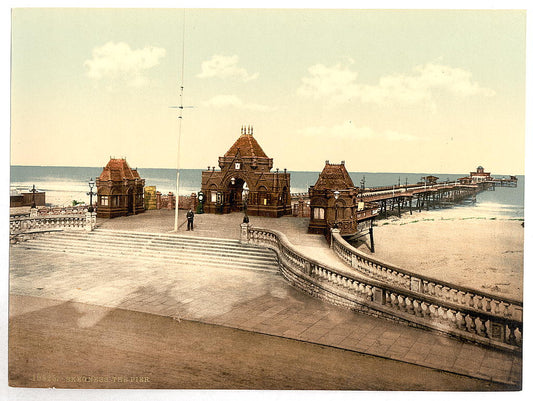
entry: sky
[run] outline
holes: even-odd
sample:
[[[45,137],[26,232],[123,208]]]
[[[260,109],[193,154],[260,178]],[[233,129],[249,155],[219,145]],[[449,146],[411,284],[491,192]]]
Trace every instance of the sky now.
[[[479,165],[497,174],[525,174],[526,74],[526,12],[518,10],[410,10],[284,9],[151,9],[16,8],[12,10],[11,53],[11,165],[104,166],[111,157],[125,157],[133,168],[176,168],[178,161],[179,110],[180,88],[183,84],[183,112],[179,157],[180,168],[204,168],[214,166],[240,135],[242,125],[251,125],[261,147],[279,169],[321,171],[326,160],[336,163],[344,160],[349,171],[386,172],[468,173]]]

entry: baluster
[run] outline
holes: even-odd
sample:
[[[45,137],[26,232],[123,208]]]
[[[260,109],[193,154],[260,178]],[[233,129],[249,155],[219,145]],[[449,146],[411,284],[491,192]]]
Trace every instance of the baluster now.
[[[453,327],[455,327],[457,322],[456,321],[456,314],[454,310],[448,309],[446,312],[446,317],[449,325]]]
[[[464,313],[457,311],[455,317],[456,327],[461,330],[464,331],[465,331],[466,327],[465,317]]]
[[[391,300],[391,304],[394,309],[399,309],[399,302],[397,294],[393,293],[390,294]]]
[[[404,311],[406,310],[405,298],[404,296],[399,294],[397,297],[398,299],[398,304],[399,310]]]
[[[488,336],[486,324],[487,320],[484,320],[480,318],[478,318],[478,319],[480,323],[478,333],[481,336],[486,338]]]
[[[413,303],[413,301],[410,297],[406,297],[406,309],[409,314],[415,314]]]
[[[405,286],[403,285],[404,279],[404,274],[402,273],[398,273],[397,276],[397,285],[401,287]]]
[[[476,295],[474,295],[475,304],[475,308],[480,309],[478,310],[483,310],[483,305],[482,300],[484,299],[480,296]]]
[[[428,289],[429,287],[428,291],[430,295],[434,296],[436,295],[435,284],[433,282],[429,282],[428,285]]]
[[[365,292],[365,287],[364,283],[359,283],[358,288],[358,294],[362,296],[364,296]]]
[[[415,316],[422,317],[423,315],[422,306],[421,302],[415,299],[413,301],[413,307]]]
[[[475,333],[477,332],[475,318],[472,318],[469,313],[465,315],[466,330],[471,333]]]
[[[421,304],[422,313],[423,317],[428,318],[432,315],[430,308],[430,304],[426,303],[428,302],[423,301]]]
[[[444,324],[448,324],[447,308],[441,306],[437,306],[437,312],[440,319]]]
[[[386,281],[391,282],[393,282],[393,273],[392,269],[387,268],[386,271]]]
[[[366,297],[368,301],[371,301],[373,296],[372,286],[371,285],[367,285],[365,286],[366,290]]]
[[[511,345],[517,345],[517,339],[515,333],[515,328],[513,324],[509,324],[509,334],[507,342]]]
[[[459,291],[458,293],[459,299],[459,303],[462,305],[466,305],[466,293],[463,291]]]
[[[451,289],[452,297],[453,302],[455,303],[459,303],[458,294],[458,290],[454,289]]]
[[[494,304],[494,311],[493,313],[497,315],[501,315],[502,313],[502,311],[500,307],[501,306],[501,302],[496,300],[493,300]]]
[[[504,317],[509,318],[513,315],[512,314],[510,311],[510,307],[509,309],[510,304],[505,302],[502,302],[503,307],[503,311],[502,313]]]
[[[468,302],[468,306],[472,308],[474,308],[475,302],[475,295],[471,293],[467,293],[466,295]]]
[[[385,303],[388,307],[392,307],[391,294],[390,292],[386,290],[385,293]]]
[[[441,298],[443,297],[442,290],[443,286],[439,284],[436,284],[435,287],[435,296],[439,298]]]
[[[486,312],[490,313],[492,309],[492,300],[488,298],[484,298],[485,300],[485,308]]]

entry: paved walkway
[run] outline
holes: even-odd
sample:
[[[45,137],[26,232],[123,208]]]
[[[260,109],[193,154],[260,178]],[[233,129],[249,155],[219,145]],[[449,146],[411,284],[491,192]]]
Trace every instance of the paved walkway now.
[[[522,361],[520,357],[474,345],[440,335],[434,332],[414,328],[383,319],[376,318],[342,309],[315,299],[291,287],[279,274],[238,269],[193,267],[163,263],[156,260],[150,262],[113,259],[32,251],[32,257],[28,257],[22,248],[11,248],[11,294],[27,295],[113,307],[221,325],[351,350],[498,382],[521,384]],[[307,220],[289,217],[279,219],[251,218],[252,225],[274,228],[284,232],[291,241],[317,258],[322,257],[325,263],[333,262],[326,240],[319,236],[305,234]],[[160,232],[172,231],[171,211],[155,211],[141,215],[99,222],[102,228]],[[195,218],[196,227],[193,232],[179,232],[186,235],[238,238],[241,215],[233,214],[228,216],[200,215]],[[78,325],[90,324],[99,316],[83,316]]]

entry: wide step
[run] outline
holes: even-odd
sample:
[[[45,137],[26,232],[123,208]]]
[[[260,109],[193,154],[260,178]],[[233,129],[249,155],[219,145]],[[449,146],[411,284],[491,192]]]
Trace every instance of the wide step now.
[[[277,255],[271,250],[253,245],[242,244],[236,240],[194,237],[175,235],[144,233],[110,230],[96,230],[89,233],[82,231],[67,231],[45,234],[24,242],[14,245],[27,250],[111,257],[132,260],[163,260],[172,264],[179,264],[233,268],[257,269],[276,272],[278,268]]]

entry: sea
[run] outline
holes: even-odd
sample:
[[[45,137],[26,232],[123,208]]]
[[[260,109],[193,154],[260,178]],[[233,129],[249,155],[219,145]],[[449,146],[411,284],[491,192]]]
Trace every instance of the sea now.
[[[91,179],[95,179],[102,173],[102,167],[28,166],[13,165],[10,170],[10,194],[29,191],[34,185],[37,190],[46,192],[46,203],[51,206],[71,206],[73,201],[89,203],[89,188],[88,183]],[[519,174],[517,188],[501,187],[496,187],[494,191],[484,191],[477,195],[477,202],[464,207],[483,215],[522,219],[524,215],[525,177]],[[439,177],[439,182],[452,181],[470,174],[451,174],[431,172],[423,173],[393,173],[349,172],[355,186],[368,188],[385,186],[411,184],[419,182],[423,176],[433,175]],[[141,178],[145,179],[145,186],[155,186],[157,190],[164,194],[171,192],[176,193],[176,169],[148,168],[137,168]],[[179,195],[188,195],[201,189],[201,169],[181,169],[180,174]],[[302,171],[288,171],[291,175],[291,193],[306,193],[311,185],[315,184],[320,172]],[[509,178],[509,176],[491,174],[495,178]]]

